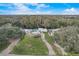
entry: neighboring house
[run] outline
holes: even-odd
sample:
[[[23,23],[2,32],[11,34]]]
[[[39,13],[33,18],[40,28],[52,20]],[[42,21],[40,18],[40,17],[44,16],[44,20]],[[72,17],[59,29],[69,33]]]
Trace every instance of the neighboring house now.
[[[53,35],[55,32],[60,30],[60,28],[56,29],[48,29],[48,32],[49,36],[53,36]]]
[[[61,29],[59,28],[57,29],[52,29],[52,32],[55,32]]]

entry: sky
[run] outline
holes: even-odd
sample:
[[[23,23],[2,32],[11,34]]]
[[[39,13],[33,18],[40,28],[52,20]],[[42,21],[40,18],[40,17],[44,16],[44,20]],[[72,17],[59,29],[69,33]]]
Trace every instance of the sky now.
[[[79,15],[79,3],[0,3],[0,15]]]

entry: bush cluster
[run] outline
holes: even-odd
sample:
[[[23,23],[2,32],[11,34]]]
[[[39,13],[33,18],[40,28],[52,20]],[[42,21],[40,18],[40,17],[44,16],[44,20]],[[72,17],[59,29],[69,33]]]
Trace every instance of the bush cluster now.
[[[69,27],[61,28],[62,29],[54,33],[53,39],[54,37],[54,42],[58,43],[59,45],[63,47],[65,51],[73,53],[79,53],[79,28],[77,27],[71,26],[67,26]]]

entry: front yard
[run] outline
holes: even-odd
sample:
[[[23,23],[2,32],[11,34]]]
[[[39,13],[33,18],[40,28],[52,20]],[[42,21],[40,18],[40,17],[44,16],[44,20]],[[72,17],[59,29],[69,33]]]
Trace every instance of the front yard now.
[[[20,55],[48,55],[48,50],[44,43],[42,41],[40,37],[36,37],[38,38],[31,36],[33,37],[30,37],[26,35],[24,38],[24,39],[21,40],[13,50],[12,53]]]
[[[47,32],[43,33],[45,34],[45,37],[48,42],[48,43],[52,44],[53,42],[53,37],[48,35],[48,33]]]

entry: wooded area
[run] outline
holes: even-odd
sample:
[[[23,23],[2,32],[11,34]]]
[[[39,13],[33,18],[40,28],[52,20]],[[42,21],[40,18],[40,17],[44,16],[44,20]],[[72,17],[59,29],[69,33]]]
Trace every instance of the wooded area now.
[[[5,16],[0,16],[0,26],[7,23],[10,23],[14,26],[18,26],[24,28],[32,28],[30,29],[35,28],[49,28],[47,29],[51,28],[50,29],[63,27],[70,26],[74,26],[72,25],[77,26],[79,26],[79,16],[77,15],[23,15],[25,16],[21,15],[13,15],[15,16],[11,15],[7,15]]]

